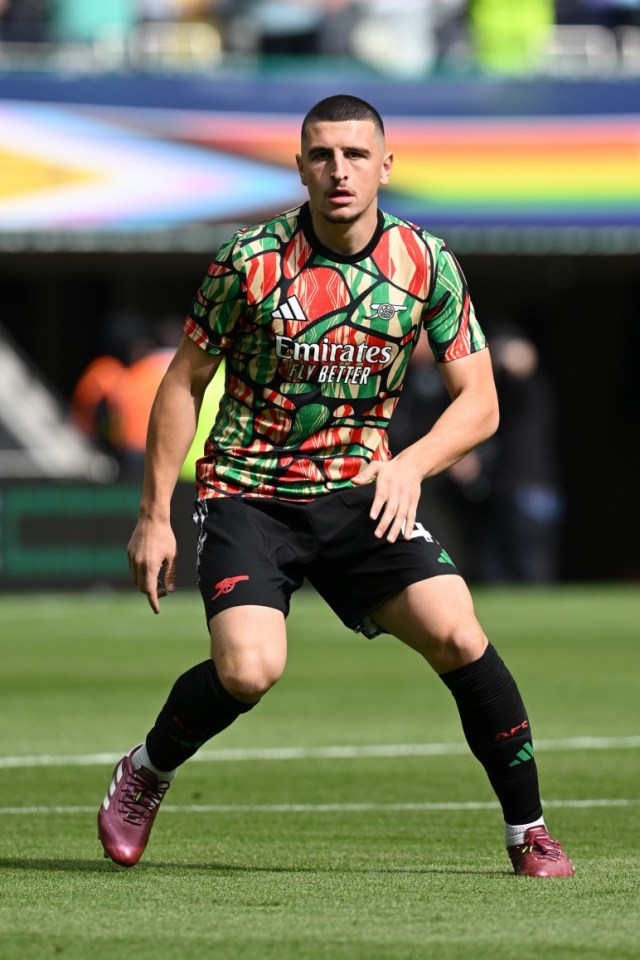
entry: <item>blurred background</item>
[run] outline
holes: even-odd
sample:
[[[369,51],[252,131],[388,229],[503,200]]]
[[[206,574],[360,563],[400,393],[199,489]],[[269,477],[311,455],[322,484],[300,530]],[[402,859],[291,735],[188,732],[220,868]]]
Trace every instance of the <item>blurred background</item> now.
[[[640,0],[167,0],[0,0],[0,589],[119,586],[128,582],[125,546],[137,513],[146,422],[153,394],[180,337],[182,318],[216,248],[232,231],[294,205],[304,197],[294,166],[301,118],[314,101],[334,93],[351,93],[371,101],[384,116],[397,163],[382,206],[446,239],[463,265],[479,318],[490,339],[502,408],[499,434],[425,489],[425,516],[470,580],[488,583],[548,583],[640,578],[638,505],[640,382],[636,369],[640,338]],[[446,402],[428,350],[417,350],[390,435],[395,451],[423,434]],[[175,524],[189,565],[193,463],[204,428],[184,468],[176,497]],[[211,387],[207,411],[215,411],[220,379]]]

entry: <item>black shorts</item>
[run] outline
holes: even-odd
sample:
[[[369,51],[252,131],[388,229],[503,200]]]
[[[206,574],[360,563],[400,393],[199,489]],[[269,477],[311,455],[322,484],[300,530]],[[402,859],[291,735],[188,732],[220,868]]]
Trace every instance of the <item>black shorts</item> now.
[[[198,549],[198,581],[208,618],[229,607],[252,604],[274,608],[288,614],[291,595],[307,578],[347,627],[371,637],[383,631],[371,618],[372,611],[412,583],[443,574],[458,574],[454,563],[439,543],[419,522],[415,524],[412,539],[392,542],[374,537],[375,522],[368,516],[375,491],[374,484],[330,493],[311,502],[294,502],[263,498],[214,498],[196,501],[195,521],[201,525]]]

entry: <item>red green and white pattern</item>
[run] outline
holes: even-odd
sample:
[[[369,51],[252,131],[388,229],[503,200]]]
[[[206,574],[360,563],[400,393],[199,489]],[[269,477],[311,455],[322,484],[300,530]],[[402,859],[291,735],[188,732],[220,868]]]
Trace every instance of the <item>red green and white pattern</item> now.
[[[257,496],[307,500],[349,485],[366,461],[390,459],[386,429],[402,387],[409,357],[424,326],[437,362],[448,362],[468,355],[486,346],[460,267],[443,242],[408,222],[379,211],[377,231],[367,248],[354,257],[341,257],[323,247],[315,238],[307,204],[237,234],[219,251],[199,289],[184,327],[186,334],[210,354],[224,353],[226,365],[225,393],[197,470],[198,496]]]

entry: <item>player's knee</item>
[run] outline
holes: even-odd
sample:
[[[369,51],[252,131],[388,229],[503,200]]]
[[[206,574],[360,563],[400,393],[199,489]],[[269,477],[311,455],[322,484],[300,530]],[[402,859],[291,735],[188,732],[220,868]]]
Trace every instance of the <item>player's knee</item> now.
[[[285,665],[274,660],[260,656],[252,656],[248,655],[241,658],[221,658],[216,661],[216,668],[221,682],[227,691],[235,698],[245,702],[256,702],[280,679]]]
[[[487,639],[482,629],[477,621],[453,624],[438,636],[432,638],[432,655],[430,659],[437,672],[443,672],[459,668],[480,658],[487,646]]]

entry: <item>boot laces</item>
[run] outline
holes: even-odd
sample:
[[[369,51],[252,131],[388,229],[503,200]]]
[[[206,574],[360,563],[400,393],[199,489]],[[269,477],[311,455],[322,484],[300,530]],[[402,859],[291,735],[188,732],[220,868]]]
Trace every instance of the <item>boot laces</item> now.
[[[125,819],[134,824],[139,824],[153,815],[161,802],[169,786],[168,782],[159,780],[152,774],[141,769],[133,769],[123,786],[122,797],[120,805]]]
[[[555,860],[559,860],[562,856],[562,849],[559,843],[552,838],[546,831],[539,833],[535,833],[532,837],[526,839],[523,848],[523,852],[530,850],[534,853],[539,851],[544,857]]]

